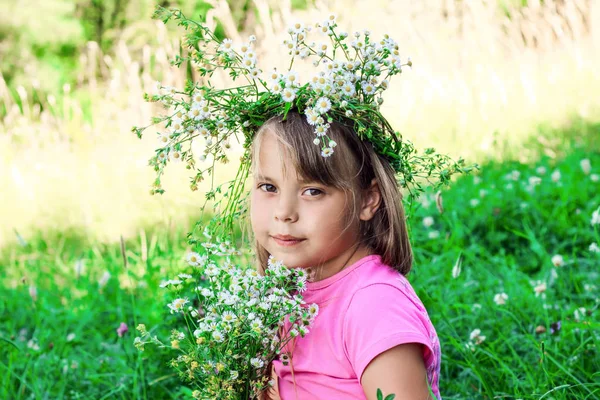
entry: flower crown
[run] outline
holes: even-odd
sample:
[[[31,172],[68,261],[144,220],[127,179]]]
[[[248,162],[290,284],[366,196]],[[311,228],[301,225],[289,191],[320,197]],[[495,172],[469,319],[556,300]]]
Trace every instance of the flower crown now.
[[[178,10],[168,10],[157,6],[154,16],[166,23],[173,18],[188,31],[185,42],[189,48],[190,57],[177,56],[172,64],[179,66],[185,61],[193,62],[203,78],[204,84],[189,81],[183,91],[171,87],[157,86],[158,94],[145,95],[146,100],[163,103],[170,111],[169,115],[153,118],[153,124],[163,124],[167,132],[159,133],[160,146],[149,162],[158,173],[152,193],[163,193],[159,179],[168,161],[185,161],[188,168],[198,171],[191,181],[191,189],[195,190],[206,175],[214,175],[215,163],[227,163],[232,138],[243,144],[245,151],[235,180],[228,183],[228,188],[212,187],[206,194],[206,200],[215,200],[219,192],[228,200],[222,211],[217,213],[220,223],[232,229],[234,221],[245,211],[243,188],[250,166],[249,149],[255,133],[271,117],[281,115],[285,118],[291,109],[297,110],[315,130],[314,143],[323,157],[331,157],[337,144],[327,134],[333,121],[352,121],[354,130],[362,140],[370,142],[376,152],[388,161],[397,173],[399,183],[413,195],[421,190],[422,179],[434,185],[446,184],[454,173],[468,171],[462,159],[455,162],[429,148],[419,155],[413,145],[394,130],[380,112],[383,92],[389,87],[389,78],[402,72],[403,67],[413,65],[409,57],[403,64],[400,56],[398,44],[386,34],[380,41],[373,40],[369,31],[357,32],[350,38],[348,33],[340,32],[334,15],[312,26],[298,22],[288,29],[289,38],[283,42],[290,56],[289,70],[282,72],[274,69],[266,73],[261,70],[254,47],[256,37],[251,35],[248,41],[237,48],[230,39],[219,40],[212,31],[200,22],[188,19]],[[214,88],[209,80],[216,71],[227,72],[233,81],[243,77],[244,84],[228,88]],[[298,74],[293,69],[294,61],[312,59],[316,72],[308,82],[302,83]],[[194,155],[193,141],[199,141],[204,145],[200,155]],[[148,127],[134,127],[133,131],[141,138],[142,131]],[[206,164],[208,158],[212,158],[212,163],[204,168],[197,168],[197,163]],[[317,34],[319,42],[308,39]],[[217,210],[222,205],[218,199]]]

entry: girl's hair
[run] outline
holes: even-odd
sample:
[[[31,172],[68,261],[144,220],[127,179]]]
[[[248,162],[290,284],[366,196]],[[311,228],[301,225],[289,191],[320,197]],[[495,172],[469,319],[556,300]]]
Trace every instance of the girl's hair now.
[[[371,184],[372,179],[376,179],[381,193],[381,203],[373,218],[367,221],[360,221],[360,242],[374,254],[380,255],[383,262],[406,276],[412,267],[412,252],[408,234],[401,194],[396,180],[395,173],[389,162],[377,154],[370,143],[360,139],[351,127],[350,122],[331,122],[327,135],[338,144],[333,155],[326,158],[320,154],[320,147],[312,143],[315,137],[314,128],[306,120],[304,116],[293,110],[287,113],[285,121],[282,116],[271,117],[258,131],[253,141],[251,152],[253,174],[257,171],[259,153],[264,135],[268,132],[274,134],[285,151],[281,152],[293,166],[300,177],[342,190],[352,199],[348,222],[358,219],[359,210],[364,194]],[[270,253],[255,240],[258,268],[263,273]]]

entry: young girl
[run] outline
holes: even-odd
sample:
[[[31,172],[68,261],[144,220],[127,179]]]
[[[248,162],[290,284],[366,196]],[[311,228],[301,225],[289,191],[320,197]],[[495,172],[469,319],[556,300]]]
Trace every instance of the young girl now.
[[[376,399],[378,388],[386,395],[393,393],[396,400],[439,398],[440,347],[435,330],[424,307],[406,278],[412,266],[412,254],[399,190],[393,169],[388,162],[374,151],[371,143],[361,141],[348,123],[332,122],[328,135],[334,140],[335,156],[323,157],[314,143],[314,130],[300,113],[290,111],[284,121],[282,116],[272,117],[259,130],[252,142],[252,164],[251,223],[255,236],[259,265],[266,265],[269,254],[292,268],[307,268],[311,277],[303,295],[306,302],[319,304],[319,313],[309,333],[290,342],[273,365],[274,389],[266,397],[286,400],[335,399]]]

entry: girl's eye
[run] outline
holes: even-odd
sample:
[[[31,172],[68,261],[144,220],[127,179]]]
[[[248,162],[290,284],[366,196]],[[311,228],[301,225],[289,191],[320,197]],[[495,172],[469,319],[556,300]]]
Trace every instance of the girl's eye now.
[[[323,194],[323,191],[314,188],[310,188],[305,191],[305,193],[310,193],[309,196],[313,197],[318,195]]]
[[[275,187],[273,185],[269,184],[261,184],[257,187],[263,191],[268,192],[273,192],[275,191]]]

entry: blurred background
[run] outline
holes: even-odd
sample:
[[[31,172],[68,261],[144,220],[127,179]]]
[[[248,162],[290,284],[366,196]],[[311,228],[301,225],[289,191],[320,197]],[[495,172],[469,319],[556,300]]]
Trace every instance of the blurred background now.
[[[176,69],[168,62],[182,52],[183,29],[150,18],[157,4],[181,8],[188,17],[202,15],[220,38],[232,38],[237,45],[255,34],[259,67],[266,71],[288,60],[281,44],[288,26],[295,22],[314,23],[335,12],[341,31],[370,30],[376,39],[387,33],[400,44],[401,57],[414,63],[392,79],[382,110],[393,126],[420,149],[427,147],[483,165],[478,173],[458,179],[438,197],[429,189],[407,213],[416,264],[409,277],[436,327],[443,350],[441,389],[445,399],[600,399],[600,297],[600,95],[600,0],[177,0],[0,0],[0,399],[190,399],[193,387],[182,383],[168,362],[178,350],[149,348],[141,354],[133,346],[136,325],[143,323],[162,339],[182,323],[166,309],[176,292],[162,288],[161,283],[191,269],[184,261],[190,248],[186,237],[199,217],[206,187],[190,191],[190,172],[183,163],[169,163],[161,180],[165,194],[150,195],[156,174],[147,162],[158,146],[157,127],[149,127],[140,141],[131,127],[148,125],[162,110],[142,97],[155,92],[156,82],[180,88],[199,75],[188,64]],[[222,177],[238,169],[233,161],[219,168]]]
[[[170,166],[163,181],[165,195],[149,195],[155,172],[146,164],[158,144],[151,128],[140,141],[131,131],[132,126],[146,126],[156,109],[142,99],[145,92],[152,93],[156,81],[179,87],[196,74],[187,68],[176,69],[168,63],[180,50],[181,29],[150,18],[156,4],[181,8],[189,16],[206,12],[208,22],[223,38],[228,37],[239,43],[253,33],[257,36],[258,59],[264,69],[284,54],[281,44],[286,27],[297,20],[316,22],[332,11],[345,31],[370,29],[375,37],[388,33],[399,42],[403,58],[410,57],[415,65],[393,80],[383,108],[392,125],[420,147],[435,147],[438,151],[472,161],[513,156],[525,162],[529,156],[526,141],[537,138],[540,127],[566,127],[575,120],[597,121],[600,114],[600,2],[595,0],[500,0],[478,1],[444,0],[397,1],[321,0],[181,0],[177,1],[123,0],[1,0],[0,9],[0,247],[18,241],[36,231],[51,229],[80,229],[99,241],[113,242],[135,234],[140,224],[186,224],[204,199],[201,191],[191,192],[185,167]]]

